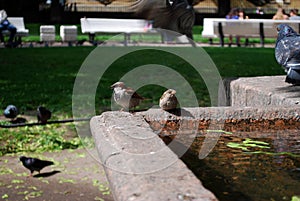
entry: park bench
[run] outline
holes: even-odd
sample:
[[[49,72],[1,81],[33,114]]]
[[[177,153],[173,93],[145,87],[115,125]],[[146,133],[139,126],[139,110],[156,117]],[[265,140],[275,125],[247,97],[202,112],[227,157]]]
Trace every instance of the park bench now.
[[[80,20],[82,33],[86,33],[89,34],[89,40],[94,43],[94,38],[97,33],[124,33],[124,45],[127,45],[130,40],[130,35],[134,33],[151,33],[155,32],[152,28],[152,26],[151,21],[139,19],[119,19],[99,18],[81,18]]]
[[[265,38],[277,38],[277,33],[276,26],[283,23],[290,25],[295,31],[299,32],[300,26],[300,20],[282,20],[260,19],[234,20],[229,20],[222,18],[204,18],[203,27],[202,37],[206,38],[210,38],[210,39],[219,37],[221,46],[224,46],[224,37],[232,36],[234,37],[238,36],[248,38],[260,38],[260,42],[262,47],[264,46],[264,42]]]
[[[21,41],[22,37],[30,35],[29,34],[29,30],[25,28],[24,22],[24,18],[22,17],[9,17],[7,18],[10,23],[14,25],[17,29],[16,35],[15,36],[18,43],[21,44],[22,40]],[[7,30],[2,31],[3,35],[7,36],[11,33]]]

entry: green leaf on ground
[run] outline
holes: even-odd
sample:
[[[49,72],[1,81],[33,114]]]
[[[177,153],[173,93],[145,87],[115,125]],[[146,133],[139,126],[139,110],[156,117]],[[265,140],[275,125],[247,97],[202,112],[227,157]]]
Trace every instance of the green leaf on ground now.
[[[10,168],[4,167],[0,167],[0,175],[10,174],[14,173],[13,172]]]
[[[59,180],[60,185],[62,183],[72,183],[74,184],[77,183],[73,180],[71,179],[67,179],[63,178]]]
[[[16,184],[24,183],[24,181],[23,180],[19,180],[15,179],[11,181],[11,183]]]
[[[2,199],[7,199],[9,197],[8,194],[4,194],[3,196],[2,194]]]

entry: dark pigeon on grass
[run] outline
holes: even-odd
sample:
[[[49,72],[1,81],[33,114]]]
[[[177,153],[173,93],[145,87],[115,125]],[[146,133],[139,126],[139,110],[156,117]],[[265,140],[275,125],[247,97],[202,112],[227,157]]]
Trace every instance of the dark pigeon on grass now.
[[[281,24],[277,26],[278,35],[275,48],[275,56],[276,60],[285,70],[287,74],[285,82],[295,85],[300,85],[300,35],[289,26],[290,25],[285,24]]]
[[[10,118],[12,120],[16,118],[18,114],[18,110],[16,106],[12,105],[8,105],[4,111],[4,115],[6,118]]]
[[[22,156],[19,158],[23,165],[25,167],[30,170],[30,176],[32,176],[33,172],[36,171],[40,173],[41,170],[47,166],[53,165],[55,164],[51,161],[43,160],[41,160],[37,158],[33,158]]]
[[[38,123],[46,124],[49,119],[50,119],[52,114],[51,113],[48,109],[42,106],[39,106],[37,109],[37,115]]]

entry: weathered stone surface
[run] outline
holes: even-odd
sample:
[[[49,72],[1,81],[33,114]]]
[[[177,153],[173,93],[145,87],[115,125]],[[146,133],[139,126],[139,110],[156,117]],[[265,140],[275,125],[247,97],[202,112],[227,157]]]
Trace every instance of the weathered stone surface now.
[[[230,83],[230,96],[231,106],[255,106],[255,107],[272,105],[275,106],[297,106],[300,102],[300,86],[294,86],[285,82],[285,76],[263,76],[261,77],[255,77],[239,78],[235,80],[229,80],[226,84]],[[229,101],[227,100],[223,100],[223,104]]]
[[[105,168],[106,174],[110,183],[115,200],[139,200],[144,201],[163,200],[189,200],[194,201],[217,200],[215,196],[209,191],[203,187],[201,183],[186,166],[163,142],[152,130],[148,124],[144,119],[142,115],[134,115],[124,112],[108,112],[91,119],[91,130],[94,137],[100,158]]]
[[[182,119],[193,120],[198,120],[196,121],[205,120],[214,120],[224,122],[227,120],[255,119],[266,119],[270,120],[275,119],[293,119],[298,120],[300,117],[300,107],[296,106],[292,107],[270,106],[262,106],[260,107],[210,107],[188,108],[182,108],[177,110],[172,113],[164,111],[160,109],[153,109],[139,113],[144,116],[144,117],[147,122],[170,121],[178,121]]]

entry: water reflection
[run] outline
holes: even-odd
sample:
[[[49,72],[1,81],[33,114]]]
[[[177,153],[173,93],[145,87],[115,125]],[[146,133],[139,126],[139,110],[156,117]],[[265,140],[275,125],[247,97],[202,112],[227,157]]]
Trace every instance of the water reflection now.
[[[207,133],[203,132],[199,133],[187,153],[181,158],[202,182],[204,186],[210,190],[218,197],[220,201],[251,201],[290,200],[293,195],[300,195],[300,135],[298,130],[275,130],[277,131],[259,132],[243,132],[228,134],[222,134],[217,144],[207,157],[201,160],[198,158],[198,154]],[[228,147],[229,144],[237,146]],[[174,140],[182,141],[175,138]]]

